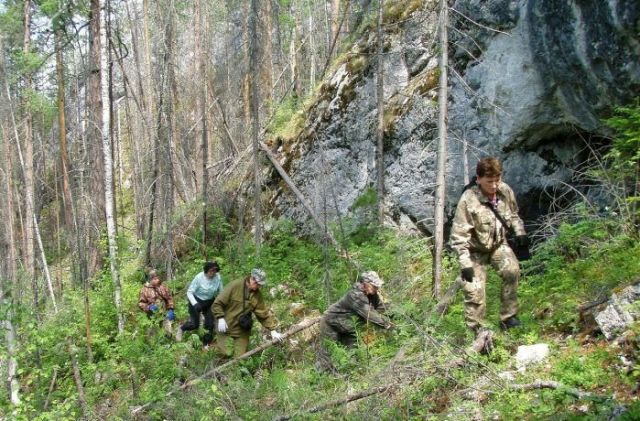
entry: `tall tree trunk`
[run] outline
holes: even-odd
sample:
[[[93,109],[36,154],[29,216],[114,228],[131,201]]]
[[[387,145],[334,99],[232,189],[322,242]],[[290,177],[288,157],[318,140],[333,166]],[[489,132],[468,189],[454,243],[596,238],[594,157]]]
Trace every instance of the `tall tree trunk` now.
[[[379,0],[378,11],[377,36],[377,57],[378,61],[377,65],[376,86],[377,110],[377,146],[376,153],[377,183],[377,203],[378,223],[382,226],[384,219],[384,203],[385,197],[384,180],[384,120],[384,59],[383,50],[384,46],[383,31],[383,16],[384,0]]]
[[[104,188],[105,212],[109,250],[109,257],[112,281],[114,286],[114,301],[116,309],[119,335],[124,332],[124,318],[122,308],[121,289],[118,258],[117,240],[113,185],[113,170],[112,147],[110,136],[110,111],[108,69],[108,49],[107,22],[109,15],[108,0],[100,0],[100,10],[104,10],[100,34],[101,42],[100,66],[102,101],[102,144],[104,164]]]
[[[316,49],[314,33],[315,31],[315,26],[313,9],[313,5],[309,3],[308,29],[309,47],[309,52],[310,56],[309,61],[309,80],[308,93],[311,94],[312,93],[316,83],[317,52]]]
[[[90,41],[89,58],[89,74],[87,84],[88,121],[87,130],[87,156],[88,160],[86,164],[89,171],[90,189],[93,194],[85,200],[89,200],[91,222],[92,226],[89,230],[90,274],[102,267],[102,253],[99,247],[99,234],[104,226],[104,220],[102,216],[106,213],[105,172],[103,152],[101,147],[103,136],[108,136],[109,124],[104,124],[104,114],[108,115],[108,106],[104,112],[106,101],[103,105],[103,97],[102,90],[108,88],[101,86],[102,72],[107,72],[107,68],[101,68],[101,55],[104,48],[102,44],[101,35],[104,29],[100,18],[101,14],[101,6],[104,0],[91,0],[90,7],[90,14],[89,37]],[[101,133],[106,128],[107,134]]]
[[[197,109],[201,119],[200,130],[200,153],[202,162],[201,171],[201,183],[200,181],[202,200],[202,245],[204,260],[208,259],[207,253],[208,233],[207,209],[209,202],[209,189],[208,182],[209,176],[207,167],[209,151],[208,144],[207,111],[206,103],[207,97],[207,83],[205,61],[204,37],[205,31],[205,14],[202,5],[202,0],[196,0],[195,10],[196,28],[195,34],[197,69],[197,80],[201,80],[200,87],[200,91],[197,96]]]
[[[167,80],[170,96],[165,102],[164,113],[166,125],[166,137],[163,154],[164,161],[163,188],[163,204],[164,250],[164,260],[167,280],[171,280],[173,276],[172,265],[174,256],[173,245],[173,232],[172,219],[176,180],[180,180],[179,171],[174,159],[175,155],[174,143],[176,136],[174,105],[177,101],[177,87],[175,73],[175,8],[173,0],[169,0],[167,22],[165,26],[165,49]]]
[[[298,49],[298,44],[300,41],[300,25],[296,9],[292,6],[291,12],[294,22],[293,31],[290,46],[291,79],[291,84],[293,87],[293,92],[297,98],[302,98],[302,88],[300,76],[300,61]]]
[[[264,64],[263,82],[265,97],[266,109],[266,114],[270,116],[275,106],[273,63],[273,41],[272,37],[273,33],[273,0],[265,0],[264,17],[264,24],[265,28],[264,32]]]
[[[447,78],[448,56],[448,38],[447,34],[448,12],[447,0],[440,0],[440,47],[441,53],[439,66],[440,72],[438,134],[438,146],[435,200],[434,209],[434,245],[433,278],[432,291],[435,298],[439,300],[440,296],[442,273],[442,261],[444,237],[444,204],[446,188],[447,134],[447,107],[448,95]]]
[[[5,127],[2,139],[3,147],[2,151],[5,158],[3,162],[5,182],[3,186],[5,190],[5,199],[3,203],[5,214],[2,220],[4,224],[4,233],[6,237],[7,249],[7,254],[4,266],[0,264],[0,304],[5,312],[2,323],[5,335],[7,374],[7,382],[9,389],[10,403],[15,406],[20,403],[19,391],[20,387],[17,374],[18,364],[16,356],[16,334],[14,322],[14,313],[15,304],[13,290],[17,289],[16,281],[17,267],[16,261],[17,255],[15,248],[13,194],[11,186],[12,180],[12,162],[8,139],[10,138]],[[0,70],[0,76],[4,77],[4,65]]]
[[[67,148],[66,121],[65,110],[65,89],[64,68],[63,45],[63,28],[59,25],[54,29],[55,33],[56,67],[57,83],[58,126],[59,126],[58,136],[60,151],[61,185],[63,206],[62,206],[65,225],[68,229],[72,227],[71,197],[69,175],[70,169]]]
[[[331,0],[332,7],[331,8],[331,38],[334,43],[339,39],[343,24],[343,19],[340,18],[341,14],[341,0]],[[334,57],[334,49],[332,48],[329,53],[329,57],[330,59]]]
[[[250,63],[249,67],[250,89],[251,138],[252,138],[254,165],[254,196],[255,204],[254,211],[255,213],[254,226],[256,253],[259,256],[262,238],[262,219],[261,196],[261,165],[259,139],[259,94],[257,80],[259,68],[259,51],[257,27],[259,8],[258,0],[251,0],[251,10],[249,18]]]
[[[23,121],[24,133],[23,138],[25,154],[23,159],[21,156],[21,164],[23,165],[25,189],[24,202],[25,200],[24,231],[24,265],[32,284],[34,304],[34,309],[38,315],[38,288],[36,278],[34,238],[34,228],[35,202],[34,192],[35,188],[33,164],[33,125],[31,107],[29,103],[30,92],[32,89],[32,80],[31,69],[24,74],[24,88],[23,103],[24,123]],[[30,30],[31,20],[31,0],[25,0],[24,5],[24,23],[23,54],[28,55],[31,49],[31,34]],[[20,151],[19,139],[16,132],[16,141]]]

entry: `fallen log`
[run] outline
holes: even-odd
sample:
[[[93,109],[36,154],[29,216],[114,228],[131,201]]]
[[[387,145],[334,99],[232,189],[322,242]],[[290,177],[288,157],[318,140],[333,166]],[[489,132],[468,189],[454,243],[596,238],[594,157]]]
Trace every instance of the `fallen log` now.
[[[595,307],[608,301],[609,297],[605,295],[593,301],[588,302],[578,306],[577,309],[578,312],[581,313],[585,312]]]
[[[538,379],[531,383],[525,384],[512,384],[507,387],[510,389],[518,391],[522,390],[547,389],[559,390],[569,395],[581,400],[590,400],[599,402],[603,402],[612,398],[592,394],[575,388],[569,387],[559,382],[548,380],[540,380]]]
[[[294,414],[288,415],[284,415],[274,418],[274,421],[281,421],[288,420],[295,416],[308,413],[316,413],[338,406],[345,404],[377,394],[384,392],[396,387],[396,385],[386,385],[372,388],[348,395],[346,397],[321,404],[308,409],[304,409]]]
[[[304,196],[284,169],[279,163],[277,158],[265,143],[261,141],[259,144],[260,148],[264,151],[270,161],[280,175],[283,180],[291,190],[299,201],[307,211],[317,225],[326,235],[328,239],[336,248],[340,249],[341,247],[330,231],[315,213],[310,205]]]
[[[185,389],[197,383],[206,378],[211,377],[221,372],[227,368],[260,352],[280,342],[285,340],[291,336],[316,324],[319,323],[322,317],[316,317],[318,318],[308,320],[291,328],[283,334],[281,341],[272,340],[268,341],[257,347],[223,364],[208,371],[202,375],[181,385],[181,389]]]
[[[169,391],[164,395],[164,399],[172,396],[178,392],[186,389],[200,382],[204,379],[214,376],[227,368],[264,350],[274,345],[283,341],[297,333],[306,329],[320,322],[323,317],[318,317],[306,321],[290,328],[288,331],[284,332],[281,341],[272,340],[268,341],[257,347],[213,369],[206,372],[200,376],[186,382],[179,387]],[[136,415],[148,408],[157,401],[152,401],[143,405],[136,407],[131,410],[131,415]]]

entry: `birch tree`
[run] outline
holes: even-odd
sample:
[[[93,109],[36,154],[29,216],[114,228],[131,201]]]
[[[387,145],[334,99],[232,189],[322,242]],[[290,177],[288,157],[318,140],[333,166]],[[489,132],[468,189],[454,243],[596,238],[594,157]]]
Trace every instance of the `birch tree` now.
[[[111,275],[114,288],[114,300],[116,308],[118,329],[119,334],[124,333],[124,319],[122,308],[121,288],[119,271],[117,241],[113,184],[113,170],[112,147],[110,135],[110,111],[109,84],[107,68],[108,64],[108,56],[107,21],[109,17],[108,0],[100,0],[99,10],[104,12],[97,17],[101,20],[100,31],[100,79],[102,98],[102,122],[101,129],[104,166],[104,183],[105,215],[106,219]]]
[[[440,72],[438,102],[439,100],[438,137],[437,168],[434,213],[434,251],[432,288],[434,297],[440,298],[442,271],[442,261],[444,237],[444,204],[446,188],[445,182],[445,178],[447,154],[447,102],[448,98],[447,79],[448,55],[448,38],[447,34],[448,12],[447,0],[440,0],[440,18],[439,23],[440,43],[440,57],[439,68]]]

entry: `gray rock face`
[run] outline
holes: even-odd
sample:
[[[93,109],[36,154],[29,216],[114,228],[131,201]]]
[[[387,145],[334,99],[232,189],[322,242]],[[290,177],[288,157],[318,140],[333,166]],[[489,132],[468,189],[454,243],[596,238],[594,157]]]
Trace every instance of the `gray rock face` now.
[[[616,335],[622,332],[626,329],[636,320],[640,317],[640,284],[636,284],[626,288],[621,292],[613,294],[606,307],[595,316],[595,320],[603,333],[608,340],[614,339]]]
[[[586,158],[589,144],[603,135],[600,119],[608,114],[615,105],[627,102],[640,94],[640,3],[634,0],[610,0],[579,2],[560,0],[456,0],[452,6],[449,93],[449,159],[447,164],[448,208],[452,210],[462,190],[465,168],[473,174],[477,158],[494,154],[503,160],[506,180],[517,193],[524,219],[531,220],[548,210],[548,194],[571,182],[574,172]],[[433,0],[385,35],[384,76],[385,94],[385,181],[388,222],[430,233],[433,215],[437,105],[437,16]],[[375,33],[353,46],[352,56],[365,61],[364,65],[343,64],[323,86],[322,95],[308,113],[304,131],[290,146],[279,151],[290,174],[320,215],[326,213],[329,219],[347,213],[357,198],[376,183],[376,77]],[[281,214],[303,221],[308,219],[303,209],[288,192],[278,190],[272,202]]]

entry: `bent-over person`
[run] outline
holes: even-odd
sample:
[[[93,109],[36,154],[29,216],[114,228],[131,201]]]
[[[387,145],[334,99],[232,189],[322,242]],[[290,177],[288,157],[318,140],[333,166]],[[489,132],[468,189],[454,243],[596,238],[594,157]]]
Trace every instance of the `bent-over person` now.
[[[203,271],[197,274],[192,281],[187,291],[188,305],[188,310],[190,317],[189,321],[185,323],[181,326],[181,331],[186,331],[197,330],[200,325],[200,314],[204,315],[204,326],[207,332],[202,338],[203,346],[208,347],[212,341],[215,324],[211,308],[214,301],[224,288],[220,274],[220,266],[215,262],[206,262],[203,266]]]
[[[228,349],[230,339],[233,339],[233,356],[237,357],[245,353],[248,349],[252,325],[252,313],[266,329],[268,329],[273,340],[281,340],[283,335],[276,330],[277,321],[272,312],[270,307],[265,304],[260,290],[266,283],[266,275],[264,271],[258,268],[254,268],[249,276],[243,279],[238,279],[230,283],[216,299],[213,304],[213,312],[218,322],[218,333],[216,344],[218,352],[225,356],[232,356]]]
[[[325,343],[328,339],[350,347],[356,343],[356,327],[354,323],[354,315],[361,321],[372,323],[384,329],[390,329],[394,325],[379,312],[384,310],[384,305],[377,291],[383,286],[383,281],[375,271],[367,271],[360,275],[358,281],[340,300],[333,304],[326,310],[320,323],[320,344],[317,355],[318,359],[317,365],[319,369],[335,371],[334,367]]]

